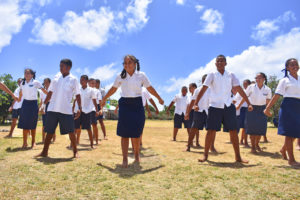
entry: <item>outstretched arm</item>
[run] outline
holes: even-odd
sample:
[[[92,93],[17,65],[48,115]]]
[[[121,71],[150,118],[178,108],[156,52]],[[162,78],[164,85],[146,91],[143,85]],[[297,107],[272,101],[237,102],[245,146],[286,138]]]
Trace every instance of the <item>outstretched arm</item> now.
[[[111,87],[107,94],[104,96],[101,102],[101,107],[103,108],[105,105],[106,100],[116,92],[118,88],[115,87]]]
[[[147,88],[147,89],[152,95],[156,97],[161,105],[165,104],[164,103],[164,100],[163,100],[152,86],[148,87]]]
[[[277,102],[280,97],[280,95],[279,94],[275,94],[271,100],[266,107],[265,111],[264,109],[264,114],[270,117],[272,116],[272,113],[271,115],[270,110],[275,103]]]

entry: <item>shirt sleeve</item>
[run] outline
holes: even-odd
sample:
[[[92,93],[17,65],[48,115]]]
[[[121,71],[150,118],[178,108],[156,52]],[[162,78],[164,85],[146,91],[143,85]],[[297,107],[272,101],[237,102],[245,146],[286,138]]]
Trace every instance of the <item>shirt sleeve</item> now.
[[[102,100],[102,95],[99,89],[98,94],[98,100]]]
[[[178,98],[176,94],[174,98],[172,101],[172,102],[176,103]]]
[[[97,94],[96,90],[92,89],[91,90],[91,98],[93,99],[97,99]]]
[[[251,94],[251,90],[252,86],[250,84],[250,87],[249,85],[245,91],[245,93],[247,96],[248,98]]]
[[[33,83],[35,88],[40,89],[43,87],[41,83],[38,81],[36,80],[35,79]]]
[[[20,90],[19,86],[14,92],[14,95],[17,97],[19,97]]]
[[[148,78],[145,73],[141,73],[142,79],[142,83],[145,88],[147,88],[151,86],[151,84]]]
[[[208,87],[212,87],[213,81],[214,81],[214,77],[213,73],[209,73],[206,78],[203,84],[204,85]]]
[[[143,91],[144,97],[146,100],[150,100],[151,98],[151,97],[148,91],[145,90]]]
[[[231,73],[232,81],[232,85],[233,87],[241,85],[240,84],[240,83],[238,79],[235,75],[236,74]]]
[[[268,90],[267,99],[271,99],[272,97],[272,92],[270,88],[268,88]]]
[[[286,83],[285,79],[281,79],[279,82],[279,83],[275,91],[275,94],[278,94],[283,96],[285,93]]]
[[[196,100],[197,97],[200,91],[200,89],[197,89],[194,94],[191,98],[191,100]]]
[[[115,80],[112,87],[119,88],[121,85],[122,84],[120,75],[118,75]]]
[[[73,88],[74,86],[73,91],[74,95],[79,95],[80,93],[80,89],[79,84],[77,80],[78,79],[74,79]]]

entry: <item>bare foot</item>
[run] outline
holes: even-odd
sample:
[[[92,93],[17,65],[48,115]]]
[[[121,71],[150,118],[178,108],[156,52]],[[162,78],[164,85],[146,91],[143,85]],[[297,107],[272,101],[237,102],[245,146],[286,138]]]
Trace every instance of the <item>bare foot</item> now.
[[[46,153],[41,152],[41,153],[33,157],[36,157],[34,158],[43,157],[48,157],[48,154]]]
[[[208,155],[204,155],[202,159],[198,159],[198,162],[203,162],[207,161],[208,157]]]
[[[128,168],[128,160],[123,160],[122,167],[123,168]]]
[[[236,162],[242,163],[246,164],[250,162],[247,160],[242,159],[240,158],[241,159],[236,159]]]
[[[261,150],[260,146],[256,146],[256,150],[259,152],[262,152],[262,148]]]
[[[295,161],[288,161],[288,164],[291,166],[296,167],[300,167],[300,163],[299,163]]]
[[[10,135],[5,136],[5,138],[12,138],[12,135],[8,134]]]
[[[218,153],[216,149],[214,147],[210,149],[211,152],[217,154]]]
[[[31,149],[32,149],[36,146],[35,142],[33,145],[32,143]]]
[[[102,139],[104,140],[108,140],[108,138],[106,136]]]
[[[284,160],[285,160],[289,159],[287,157],[286,151],[285,151],[281,149],[280,152]]]
[[[92,145],[91,146],[92,149],[96,149],[96,147]]]
[[[201,147],[199,143],[196,143],[197,148],[198,147]]]
[[[27,144],[23,144],[22,149],[25,149],[29,146]]]
[[[176,138],[173,138],[173,141],[176,141]]]
[[[300,152],[300,145],[296,145],[296,150],[299,150]]]
[[[245,143],[244,147],[246,148],[250,148],[249,144],[247,143]]]
[[[242,141],[240,141],[240,144],[243,145],[245,143]]]
[[[78,152],[74,152],[73,157],[74,158],[79,158],[79,156]]]
[[[257,153],[256,149],[251,149],[251,153],[253,154],[257,154]]]
[[[190,152],[190,147],[188,146],[186,150],[188,152]]]

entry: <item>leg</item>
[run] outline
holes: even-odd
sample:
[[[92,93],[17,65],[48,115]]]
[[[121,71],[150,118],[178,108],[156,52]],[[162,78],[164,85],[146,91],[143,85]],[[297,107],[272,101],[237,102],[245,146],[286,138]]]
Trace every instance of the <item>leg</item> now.
[[[264,137],[264,142],[267,143],[268,143],[268,140],[266,134]]]
[[[190,134],[189,135],[187,147],[186,151],[190,151],[190,148],[193,144],[194,137],[196,133],[198,130],[199,129],[193,128],[192,127]]]
[[[297,141],[296,149],[299,150],[300,150],[300,138],[298,138]]]
[[[242,129],[241,139],[240,140],[240,144],[244,144],[245,135],[245,131],[244,130],[246,129]]]
[[[56,140],[56,133],[54,133],[52,142],[54,143]]]
[[[93,137],[91,129],[90,129],[88,130],[87,130],[90,142],[90,145],[92,149],[94,148],[93,143]]]
[[[127,168],[128,166],[128,152],[129,142],[129,138],[123,138],[122,136],[121,141],[121,145],[123,158],[123,162],[122,166],[123,168]]]
[[[28,146],[27,141],[28,134],[30,131],[31,130],[23,129],[23,144],[22,148],[24,149]]]
[[[16,126],[17,119],[15,118],[13,118],[12,121],[10,131],[8,135],[6,136],[8,137],[12,137],[13,132]]]
[[[237,162],[246,163],[248,163],[248,161],[242,159],[240,153],[239,144],[237,130],[233,130],[229,131],[230,133],[230,139],[234,149],[235,153],[235,158]]]
[[[44,144],[46,134],[45,131],[45,126],[43,126],[42,131],[42,144]]]
[[[47,133],[45,140],[43,149],[41,153],[36,156],[37,157],[47,157],[48,155],[49,146],[50,146],[53,135],[54,134],[51,134]]]
[[[139,157],[140,149],[140,138],[132,138],[132,144],[134,151],[135,158],[135,162],[139,163],[140,161],[140,155]]]
[[[32,143],[31,148],[33,148],[37,145],[35,143],[36,129],[32,129],[31,132],[32,139]]]
[[[244,128],[243,131],[245,133],[244,136],[245,134],[244,141],[245,147],[250,147],[248,143],[248,133],[247,135]]]
[[[210,148],[211,152],[216,153],[217,153],[217,150],[215,148],[214,142],[215,143],[216,132],[214,132],[213,137],[213,138]]]
[[[294,138],[286,136],[285,139],[285,144],[288,154],[288,158],[289,156],[288,161],[289,165],[294,166],[299,166],[300,164],[297,162],[296,162],[293,151],[293,144]]]
[[[93,130],[93,135],[95,139],[96,143],[97,146],[98,144],[98,139],[99,141],[98,135],[98,131],[97,124],[92,124]]]
[[[284,160],[288,160],[287,153],[287,151],[285,143],[284,144],[281,149],[280,152],[281,153]]]
[[[255,147],[257,151],[261,152],[262,151],[259,145],[259,144],[261,137],[260,135],[256,135],[255,138]]]
[[[102,131],[104,136],[104,140],[107,139],[106,133],[106,129],[104,124],[103,119],[99,119],[100,124],[101,128]]]
[[[80,141],[81,129],[80,128],[75,130],[76,133],[77,145],[79,145]]]
[[[173,141],[176,141],[177,134],[178,132],[178,128],[174,128],[173,131]]]
[[[196,135],[196,146],[199,147],[200,147],[199,138],[199,130],[197,130]]]
[[[73,133],[69,133],[69,137],[71,142],[71,145],[73,149],[73,157],[75,158],[79,158],[78,152],[77,149],[77,144],[75,143],[77,143],[76,139],[76,135]]]
[[[255,135],[250,135],[251,145],[251,153],[257,153],[255,143],[256,145],[256,139]]]
[[[143,132],[140,137],[140,145],[142,148],[143,143],[142,145]]]
[[[208,158],[208,156],[209,150],[213,141],[214,135],[217,132],[214,130],[208,130],[205,138],[205,145],[204,152],[204,156],[203,158],[198,160],[200,162],[205,162]]]

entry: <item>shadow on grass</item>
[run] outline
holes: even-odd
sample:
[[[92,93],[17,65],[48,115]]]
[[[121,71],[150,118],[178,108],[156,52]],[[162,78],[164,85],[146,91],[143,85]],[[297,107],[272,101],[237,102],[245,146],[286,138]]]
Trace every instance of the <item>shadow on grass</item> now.
[[[158,156],[158,154],[146,155],[141,152],[140,153],[140,157],[142,158],[153,157]],[[128,157],[133,158],[134,158],[134,154],[131,150],[131,152],[128,152]],[[122,154],[116,153],[112,153],[115,155],[122,156]]]
[[[14,148],[8,147],[7,149],[6,147],[6,152],[12,153],[22,151],[26,151],[32,149],[29,147],[24,148],[20,147]]]
[[[100,163],[97,164],[97,165],[104,168],[108,170],[112,173],[117,174],[122,178],[130,178],[136,175],[143,174],[145,174],[159,169],[166,166],[162,165],[160,165],[156,167],[151,168],[143,170],[139,163],[133,163],[129,165],[128,164],[128,168],[122,168],[122,165],[118,164],[114,168],[104,165]]]
[[[223,168],[247,168],[259,166],[259,164],[245,164],[238,162],[219,162],[209,161],[210,160],[206,161],[209,165]]]
[[[263,151],[261,152],[259,152],[255,154],[254,155],[266,157],[269,157],[275,159],[282,159],[282,155],[280,153],[276,152],[275,153]]]
[[[288,169],[286,170],[295,169],[300,170],[300,166],[291,166],[287,164],[288,165],[284,165],[276,166],[275,167],[279,168]]]
[[[47,165],[60,163],[73,161],[74,159],[73,157],[69,158],[59,158],[43,157],[38,157],[40,158],[35,158],[36,161],[42,162],[42,163]]]

